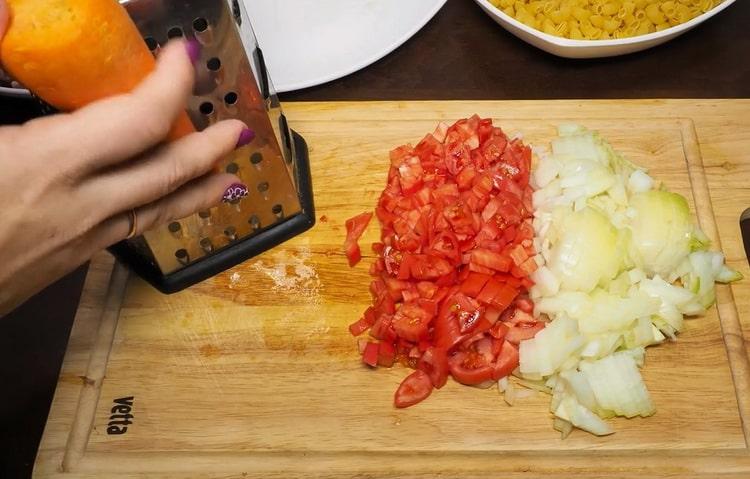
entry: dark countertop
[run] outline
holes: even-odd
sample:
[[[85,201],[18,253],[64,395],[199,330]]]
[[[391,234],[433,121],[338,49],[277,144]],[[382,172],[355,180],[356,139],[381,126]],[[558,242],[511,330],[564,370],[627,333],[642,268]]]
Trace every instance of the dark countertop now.
[[[392,54],[359,72],[328,84],[282,95],[284,101],[452,99],[677,98],[750,98],[750,1],[740,1],[709,22],[660,47],[623,57],[597,60],[570,60],[554,57],[524,43],[503,30],[469,0],[449,0],[442,11],[421,31]],[[0,396],[0,478],[29,477],[46,419],[86,271],[85,265],[51,286],[5,318],[0,319],[0,382],[3,392]],[[17,123],[36,115],[33,103],[25,100],[0,98],[0,124]]]

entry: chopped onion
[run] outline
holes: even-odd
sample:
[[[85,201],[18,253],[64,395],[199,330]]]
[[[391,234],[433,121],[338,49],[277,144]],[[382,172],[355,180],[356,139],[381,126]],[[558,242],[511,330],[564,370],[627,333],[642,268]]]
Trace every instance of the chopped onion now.
[[[614,430],[603,419],[616,416],[649,416],[656,410],[638,369],[644,365],[645,348],[675,337],[683,329],[684,316],[701,314],[716,301],[714,283],[735,281],[743,277],[725,264],[722,253],[708,251],[709,239],[691,220],[687,199],[662,189],[655,179],[620,155],[603,138],[573,123],[559,126],[559,137],[551,142],[552,153],[543,152],[532,173],[535,240],[537,270],[530,277],[535,283],[528,293],[534,301],[534,315],[550,318],[548,325],[533,338],[519,343],[520,365],[514,373],[522,386],[551,394],[550,410],[555,416],[553,427],[566,438],[574,426],[597,435],[611,434]],[[507,381],[497,384],[507,403],[512,405],[529,390],[517,390]]]

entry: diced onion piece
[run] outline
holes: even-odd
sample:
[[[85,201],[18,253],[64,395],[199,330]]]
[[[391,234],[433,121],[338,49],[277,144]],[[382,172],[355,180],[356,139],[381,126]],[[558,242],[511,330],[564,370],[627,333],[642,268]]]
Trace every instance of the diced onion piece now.
[[[631,173],[628,182],[628,190],[633,194],[642,193],[653,189],[654,185],[654,180],[648,174],[641,170],[636,170]]]
[[[642,379],[634,358],[629,353],[616,353],[596,361],[592,362],[585,361],[581,363],[581,371],[585,373],[593,391],[597,402],[602,408],[614,411],[618,415],[622,415],[629,418],[639,415],[645,417],[652,415],[655,411],[653,403]]]

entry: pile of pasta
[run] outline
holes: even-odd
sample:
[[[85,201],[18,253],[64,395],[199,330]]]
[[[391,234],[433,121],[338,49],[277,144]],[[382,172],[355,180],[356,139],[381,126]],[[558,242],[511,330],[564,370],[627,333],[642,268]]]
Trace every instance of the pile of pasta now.
[[[717,6],[723,0],[489,0],[493,5],[526,25],[549,34],[572,39],[591,40],[626,38],[656,32],[683,23]]]

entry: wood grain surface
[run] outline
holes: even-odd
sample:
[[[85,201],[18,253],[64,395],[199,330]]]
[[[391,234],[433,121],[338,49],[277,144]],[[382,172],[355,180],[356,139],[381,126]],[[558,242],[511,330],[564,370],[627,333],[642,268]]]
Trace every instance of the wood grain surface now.
[[[533,397],[513,407],[506,406],[495,389],[481,390],[451,383],[418,406],[401,411],[392,407],[392,393],[407,371],[402,368],[370,370],[361,364],[354,340],[345,328],[368,306],[369,243],[379,238],[375,222],[362,238],[364,261],[350,270],[341,251],[345,218],[372,208],[385,182],[388,149],[403,143],[415,143],[441,120],[450,121],[476,113],[492,118],[509,133],[522,132],[526,141],[542,146],[554,136],[556,124],[573,120],[602,133],[618,150],[687,197],[704,230],[726,254],[729,264],[750,278],[736,219],[750,201],[750,100],[657,100],[635,101],[293,103],[284,105],[291,124],[309,142],[319,222],[310,232],[182,293],[164,297],[135,277],[124,282],[124,272],[105,257],[96,260],[87,281],[35,468],[36,477],[403,477],[569,476],[584,477],[749,477],[750,469],[747,441],[750,416],[750,378],[745,344],[750,320],[750,280],[718,288],[718,305],[703,318],[690,319],[679,341],[650,348],[643,374],[657,406],[657,414],[649,419],[613,420],[617,434],[600,439],[577,430],[565,441],[552,429],[547,396]],[[133,423],[124,435],[109,435],[106,431],[114,399],[133,396]]]

